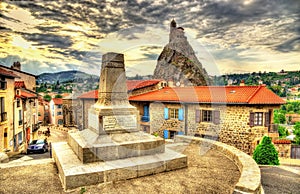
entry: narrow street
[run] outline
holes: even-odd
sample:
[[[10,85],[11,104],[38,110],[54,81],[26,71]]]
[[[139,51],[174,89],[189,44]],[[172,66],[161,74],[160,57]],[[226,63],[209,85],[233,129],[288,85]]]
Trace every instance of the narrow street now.
[[[50,128],[50,136],[48,137],[41,133],[40,134],[38,138],[39,139],[43,139],[47,138],[48,144],[56,142],[67,141],[67,128],[51,127]],[[10,162],[14,161],[14,163],[19,162],[15,160],[19,160],[21,162],[38,159],[43,159],[50,158],[50,153],[49,151],[45,153],[32,153],[27,155],[23,154],[19,154],[14,156],[10,158]],[[46,131],[48,127],[44,126],[40,126],[42,127],[38,130],[41,131]]]

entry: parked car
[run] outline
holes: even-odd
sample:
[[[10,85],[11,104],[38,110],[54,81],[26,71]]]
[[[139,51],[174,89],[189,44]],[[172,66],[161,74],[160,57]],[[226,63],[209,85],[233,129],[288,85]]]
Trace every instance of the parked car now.
[[[33,140],[33,141],[29,143],[27,150],[27,154],[32,153],[30,152],[34,153],[39,152],[44,152],[42,153],[48,152],[48,147],[49,147],[48,143],[46,139],[39,139],[37,140]]]

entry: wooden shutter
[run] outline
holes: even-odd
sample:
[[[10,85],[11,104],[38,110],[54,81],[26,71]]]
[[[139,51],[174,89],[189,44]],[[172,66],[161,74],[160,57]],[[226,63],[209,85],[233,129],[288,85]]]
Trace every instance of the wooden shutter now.
[[[166,121],[169,117],[169,113],[167,112],[169,112],[168,109],[169,108],[164,108],[164,118]]]
[[[178,111],[178,120],[183,121],[184,119],[184,113],[183,115],[184,111],[183,113],[183,108],[180,108]]]
[[[195,119],[196,123],[198,123],[202,120],[200,119],[201,117],[201,110],[197,109],[199,110],[196,110],[195,115]]]
[[[265,114],[265,124],[264,122],[265,126],[264,124],[265,127],[269,127],[270,123],[270,115],[267,111]]]
[[[214,110],[213,113],[213,123],[217,125],[218,124],[220,124],[220,111],[218,110]]]
[[[254,112],[250,112],[249,124],[251,128],[252,127],[254,126]]]
[[[164,136],[164,139],[168,139],[169,137],[169,131],[168,130],[164,130],[163,132]]]

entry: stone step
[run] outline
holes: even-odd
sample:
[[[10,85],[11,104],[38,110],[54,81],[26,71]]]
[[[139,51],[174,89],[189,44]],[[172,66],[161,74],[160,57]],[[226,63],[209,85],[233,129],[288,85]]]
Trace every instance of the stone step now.
[[[158,173],[187,167],[187,157],[182,154],[166,148],[165,152],[157,154],[144,156],[134,157],[110,161],[89,163],[87,164],[83,164],[72,150],[70,146],[65,142],[60,142],[56,143],[53,143],[52,147],[53,151],[53,157],[57,165],[62,184],[65,190],[90,185],[114,181],[130,179]]]

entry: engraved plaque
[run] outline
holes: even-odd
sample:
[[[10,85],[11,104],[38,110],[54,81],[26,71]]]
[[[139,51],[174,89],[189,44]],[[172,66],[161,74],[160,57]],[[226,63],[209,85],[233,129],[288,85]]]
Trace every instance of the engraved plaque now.
[[[137,127],[137,119],[136,115],[118,115],[114,116],[103,116],[103,129],[107,131],[110,131],[124,129],[124,130],[129,129],[136,129]]]

